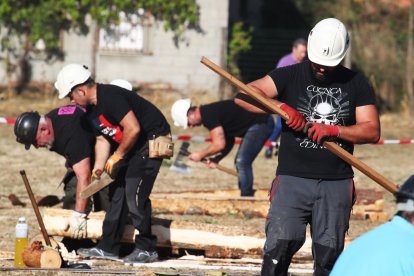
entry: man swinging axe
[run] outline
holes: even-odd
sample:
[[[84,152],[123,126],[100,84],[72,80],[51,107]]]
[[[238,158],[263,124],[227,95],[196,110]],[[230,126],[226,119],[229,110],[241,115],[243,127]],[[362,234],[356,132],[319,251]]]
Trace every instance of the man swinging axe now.
[[[193,161],[198,162],[214,155],[216,156],[207,162],[208,167],[214,168],[218,162],[230,152],[234,144],[236,137],[244,138],[237,152],[235,160],[236,167],[239,175],[238,179],[241,196],[254,196],[253,183],[253,175],[252,164],[273,130],[274,123],[272,117],[267,114],[257,114],[249,112],[236,105],[233,101],[229,100],[221,101],[199,106],[191,106],[191,99],[180,99],[175,102],[171,108],[171,112],[175,125],[183,128],[199,126],[202,125],[208,129],[212,141],[207,147],[201,150],[192,153],[187,157]]]

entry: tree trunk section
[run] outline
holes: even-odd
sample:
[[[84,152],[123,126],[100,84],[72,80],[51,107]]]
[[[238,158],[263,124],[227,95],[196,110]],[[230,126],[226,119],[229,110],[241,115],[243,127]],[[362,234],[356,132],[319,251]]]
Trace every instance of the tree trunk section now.
[[[22,258],[25,265],[29,267],[44,268],[60,268],[62,263],[61,257],[57,250],[49,248],[45,249],[40,241],[35,241],[29,246],[25,248],[22,254]]]

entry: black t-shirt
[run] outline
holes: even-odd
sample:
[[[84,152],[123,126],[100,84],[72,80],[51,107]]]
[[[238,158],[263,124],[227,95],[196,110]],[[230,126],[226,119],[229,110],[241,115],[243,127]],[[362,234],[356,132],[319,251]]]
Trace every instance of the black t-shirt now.
[[[321,85],[312,77],[309,60],[298,64],[273,70],[268,75],[273,79],[278,91],[277,99],[289,105],[302,113],[306,121],[345,126],[353,125],[357,122],[355,116],[356,106],[375,105],[375,96],[366,79],[360,74],[339,65],[334,75],[333,80],[329,85]],[[316,178],[337,179],[353,177],[352,167],[327,149],[314,143],[303,133],[292,130],[283,122],[277,174],[282,174],[308,178]],[[353,144],[340,140],[335,142],[349,152],[353,154]]]
[[[226,100],[199,106],[202,119],[202,123],[209,131],[219,126],[223,127],[226,138],[243,137],[247,131],[253,124],[266,122],[269,116],[268,114],[262,114],[252,113],[247,111],[239,106],[235,104],[233,100]]]
[[[102,84],[97,84],[97,105],[88,107],[88,118],[98,136],[102,135],[116,148],[122,140],[123,130],[120,123],[128,112],[133,111],[140,125],[140,131],[139,136],[134,148],[131,152],[138,151],[145,145],[147,141],[161,135],[165,135],[170,133],[170,127],[164,116],[158,108],[150,102],[133,92],[114,85]]]
[[[60,107],[49,112],[46,116],[51,119],[53,127],[55,140],[51,149],[49,149],[65,157],[67,165],[71,167],[75,164],[88,157],[93,158],[93,150],[95,142],[95,137],[85,117],[85,110],[78,106],[72,105]]]

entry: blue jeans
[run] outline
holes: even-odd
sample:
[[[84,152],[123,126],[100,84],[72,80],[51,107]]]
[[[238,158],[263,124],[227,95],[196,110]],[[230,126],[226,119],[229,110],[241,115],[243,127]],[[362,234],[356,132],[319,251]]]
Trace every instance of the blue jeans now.
[[[254,196],[253,183],[253,173],[252,164],[254,160],[257,156],[261,150],[264,144],[267,140],[272,131],[274,126],[274,122],[272,116],[269,115],[269,118],[267,122],[259,124],[255,124],[250,127],[244,136],[241,143],[235,158],[235,163],[237,170],[239,174],[239,187],[241,191],[241,196]]]
[[[276,117],[276,121],[274,125],[274,127],[270,136],[268,139],[271,142],[276,142],[280,135],[282,130],[282,126],[281,117],[277,115]],[[267,149],[271,151],[273,147],[274,146],[268,146]]]

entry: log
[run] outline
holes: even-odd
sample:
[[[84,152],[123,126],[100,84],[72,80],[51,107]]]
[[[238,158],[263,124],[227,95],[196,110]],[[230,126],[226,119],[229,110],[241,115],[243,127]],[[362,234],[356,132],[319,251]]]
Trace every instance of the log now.
[[[229,214],[236,215],[240,217],[266,217],[268,212],[269,204],[267,190],[257,190],[254,197],[242,197],[238,196],[240,190],[219,190],[217,191],[199,191],[175,193],[153,193],[151,196],[151,202],[155,213],[166,213],[192,215],[190,214],[216,216]],[[352,219],[369,219],[373,221],[379,220],[380,222],[388,220],[388,215],[383,212],[384,208],[383,193],[372,189],[361,189],[357,191],[357,200],[353,208],[352,215]]]
[[[31,245],[25,248],[22,254],[22,258],[25,265],[29,267],[46,268],[60,268],[62,263],[61,255],[54,249],[48,248],[43,248],[42,242],[38,241],[34,241]]]
[[[238,235],[236,236],[221,234],[227,230],[223,227],[209,225],[204,225],[199,228],[210,229],[208,230],[199,230],[192,228],[193,224],[184,225],[186,223],[157,219],[153,219],[152,231],[157,237],[157,246],[161,247],[187,249],[193,249],[203,251],[206,256],[211,257],[218,257],[239,258],[243,256],[261,256],[264,240],[265,239]],[[65,230],[65,224],[67,219],[71,214],[70,210],[50,208],[45,208],[43,218],[48,235],[55,236],[70,237],[70,232]],[[87,238],[92,239],[101,239],[102,235],[102,226],[105,214],[104,212],[93,212],[88,215],[87,226]],[[126,225],[122,239],[123,242],[134,243],[135,235],[139,233],[130,225]]]
[[[152,233],[157,236],[157,246],[170,249],[174,252],[178,253],[184,250],[191,249],[199,251],[206,257],[221,258],[244,258],[248,257],[257,258],[262,258],[262,251],[265,239],[261,238],[227,234],[231,231],[226,227],[208,224],[193,224],[153,218]],[[68,233],[59,229],[60,221],[66,219],[70,214],[70,210],[48,208],[44,210],[44,220],[47,231],[50,235],[59,236],[68,236]],[[87,228],[87,237],[93,239],[101,239],[102,233],[102,225],[104,217],[104,212],[89,213]],[[311,245],[311,239],[309,234],[303,247],[298,251],[294,257],[294,262],[302,262],[305,260],[312,260]],[[138,232],[130,225],[126,225],[122,240],[123,242],[134,243],[134,237]],[[346,246],[351,240],[346,236]],[[204,230],[194,229],[195,226]]]
[[[203,195],[159,194],[155,194],[151,196],[151,203],[155,213],[167,213],[193,215],[205,215],[216,216],[228,214],[237,215],[241,217],[266,217],[269,206],[269,202],[266,198],[251,197],[227,196]]]

